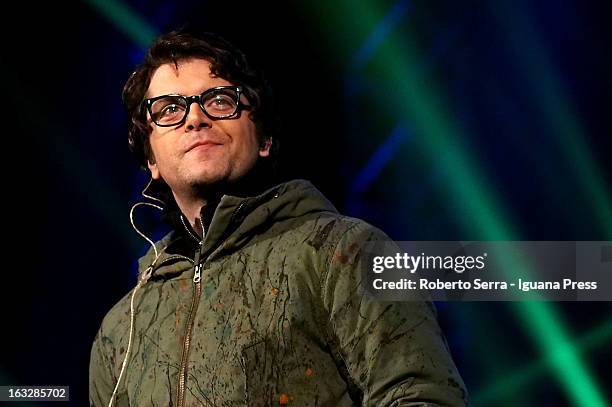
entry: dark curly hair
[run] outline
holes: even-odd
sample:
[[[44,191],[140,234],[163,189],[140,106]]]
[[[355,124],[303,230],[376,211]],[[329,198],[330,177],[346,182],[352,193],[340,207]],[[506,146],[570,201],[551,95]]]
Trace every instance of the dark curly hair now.
[[[129,148],[135,155],[140,165],[146,170],[148,160],[152,160],[152,154],[149,137],[152,130],[147,123],[146,112],[143,103],[152,75],[162,64],[173,63],[177,66],[180,61],[196,58],[211,62],[211,73],[232,83],[243,87],[244,93],[252,107],[249,116],[255,123],[258,137],[261,143],[272,138],[270,156],[266,159],[272,167],[276,166],[279,149],[279,132],[278,119],[273,106],[271,89],[261,74],[250,65],[242,52],[227,41],[216,34],[206,33],[195,36],[184,31],[172,31],[158,37],[149,48],[144,60],[130,76],[124,87],[122,95],[129,116],[128,129]]]

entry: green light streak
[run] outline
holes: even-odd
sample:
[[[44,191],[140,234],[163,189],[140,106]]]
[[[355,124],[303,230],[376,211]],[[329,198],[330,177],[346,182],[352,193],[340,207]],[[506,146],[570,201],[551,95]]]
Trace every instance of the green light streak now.
[[[512,373],[503,375],[503,377],[486,386],[483,390],[475,394],[472,399],[473,406],[486,406],[490,405],[496,401],[512,395],[516,392],[520,391],[521,387],[531,384],[549,372],[548,370],[554,368],[554,364],[549,355],[548,355],[520,369],[515,369]],[[602,346],[608,345],[612,339],[612,319],[598,326],[582,337],[572,345],[572,347],[583,352],[596,349]]]
[[[585,134],[567,96],[563,89],[562,82],[541,41],[528,14],[520,10],[521,5],[515,2],[500,1],[492,3],[494,15],[503,26],[510,45],[516,55],[515,61],[521,65],[534,98],[548,123],[558,137],[559,144],[567,161],[570,162],[584,193],[599,224],[606,239],[612,239],[612,198],[605,184],[602,173],[585,142]]]
[[[456,140],[467,140],[457,128],[453,128],[451,119],[444,110],[442,102],[436,98],[437,93],[433,88],[433,84],[426,88],[423,82],[412,80],[416,77],[411,70],[409,61],[421,60],[413,50],[392,43],[382,49],[380,57],[374,62],[375,71],[391,81],[390,90],[403,105],[405,117],[410,117],[416,133],[425,136],[419,138],[424,151],[440,165],[444,166],[452,196],[457,196],[465,230],[471,231],[485,240],[517,240],[518,235],[509,224],[503,221],[503,212],[493,196],[487,189],[487,181],[475,162]],[[527,329],[533,336],[543,353],[549,354],[555,366],[554,373],[577,405],[586,406],[606,406],[602,396],[594,385],[594,381],[583,362],[571,347],[567,346],[569,335],[559,315],[550,303],[542,302],[525,302],[515,304],[515,309]],[[506,275],[511,278],[518,270],[525,269],[524,265],[516,263],[516,259],[504,259]],[[444,152],[443,158],[439,152]]]
[[[122,32],[126,35],[134,42],[141,47],[145,47],[149,45],[157,35],[157,30],[143,19],[134,11],[128,6],[117,0],[83,0],[99,12]]]
[[[370,64],[371,71],[375,73],[378,82],[383,84],[389,98],[395,101],[399,107],[401,115],[410,122],[424,153],[444,170],[450,197],[454,197],[460,221],[473,240],[518,240],[519,234],[513,229],[501,204],[487,188],[491,183],[467,150],[467,144],[459,141],[468,139],[452,121],[434,84],[415,71],[415,61],[423,61],[410,39],[399,41],[390,39],[379,51]],[[581,406],[597,407],[606,405],[584,363],[569,344],[569,335],[559,314],[550,303],[542,302],[515,303],[514,309],[522,322],[538,343],[541,352],[549,358],[554,367],[553,372],[575,403]],[[316,3],[319,8],[314,10],[315,14],[326,17],[326,23],[340,31],[347,20],[353,23],[363,21],[375,21],[382,16],[381,12],[363,2],[356,2],[344,6]],[[359,27],[352,33],[354,38],[366,38],[367,28]],[[347,47],[346,43],[335,41],[334,35],[330,33],[328,44],[340,48]],[[515,272],[507,266],[506,274],[512,276]]]

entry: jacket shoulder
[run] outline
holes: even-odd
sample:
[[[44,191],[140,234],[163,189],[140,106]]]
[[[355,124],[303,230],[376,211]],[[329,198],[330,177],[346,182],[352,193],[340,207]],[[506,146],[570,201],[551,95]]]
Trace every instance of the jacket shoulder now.
[[[135,288],[133,288],[127,293],[107,312],[102,321],[97,336],[106,342],[114,342],[116,338],[122,338],[129,331],[130,315],[130,300]]]
[[[334,248],[341,244],[357,245],[362,246],[362,244],[368,241],[389,241],[390,239],[382,230],[361,219],[330,212],[318,215],[317,226],[315,230],[316,238],[312,240],[320,240],[324,239],[329,241],[330,245]]]

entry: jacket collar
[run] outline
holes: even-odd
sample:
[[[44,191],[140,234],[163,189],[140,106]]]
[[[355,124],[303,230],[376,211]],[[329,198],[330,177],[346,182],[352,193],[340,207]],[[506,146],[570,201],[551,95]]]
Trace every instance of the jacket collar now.
[[[222,195],[211,215],[203,214],[205,219],[210,218],[206,234],[202,242],[201,259],[213,259],[229,252],[236,251],[250,241],[255,235],[264,231],[274,223],[316,212],[338,212],[335,208],[309,181],[297,179],[279,184],[257,195],[247,196]],[[185,226],[176,222],[177,211],[168,211],[165,215],[170,221],[174,230],[155,244],[160,254],[155,265],[167,264],[174,259],[180,262],[181,256],[192,258],[198,245],[185,231]],[[139,262],[139,268],[141,272],[151,265],[156,256],[152,248]],[[154,271],[158,276],[173,271],[177,273],[184,271],[185,266],[183,262],[183,270],[166,267]]]

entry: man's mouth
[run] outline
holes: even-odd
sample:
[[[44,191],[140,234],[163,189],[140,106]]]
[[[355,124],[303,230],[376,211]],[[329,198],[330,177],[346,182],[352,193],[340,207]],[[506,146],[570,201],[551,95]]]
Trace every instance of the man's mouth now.
[[[222,143],[217,143],[210,141],[199,141],[194,143],[187,149],[187,153],[193,150],[207,150],[216,146],[222,145],[220,144]]]

